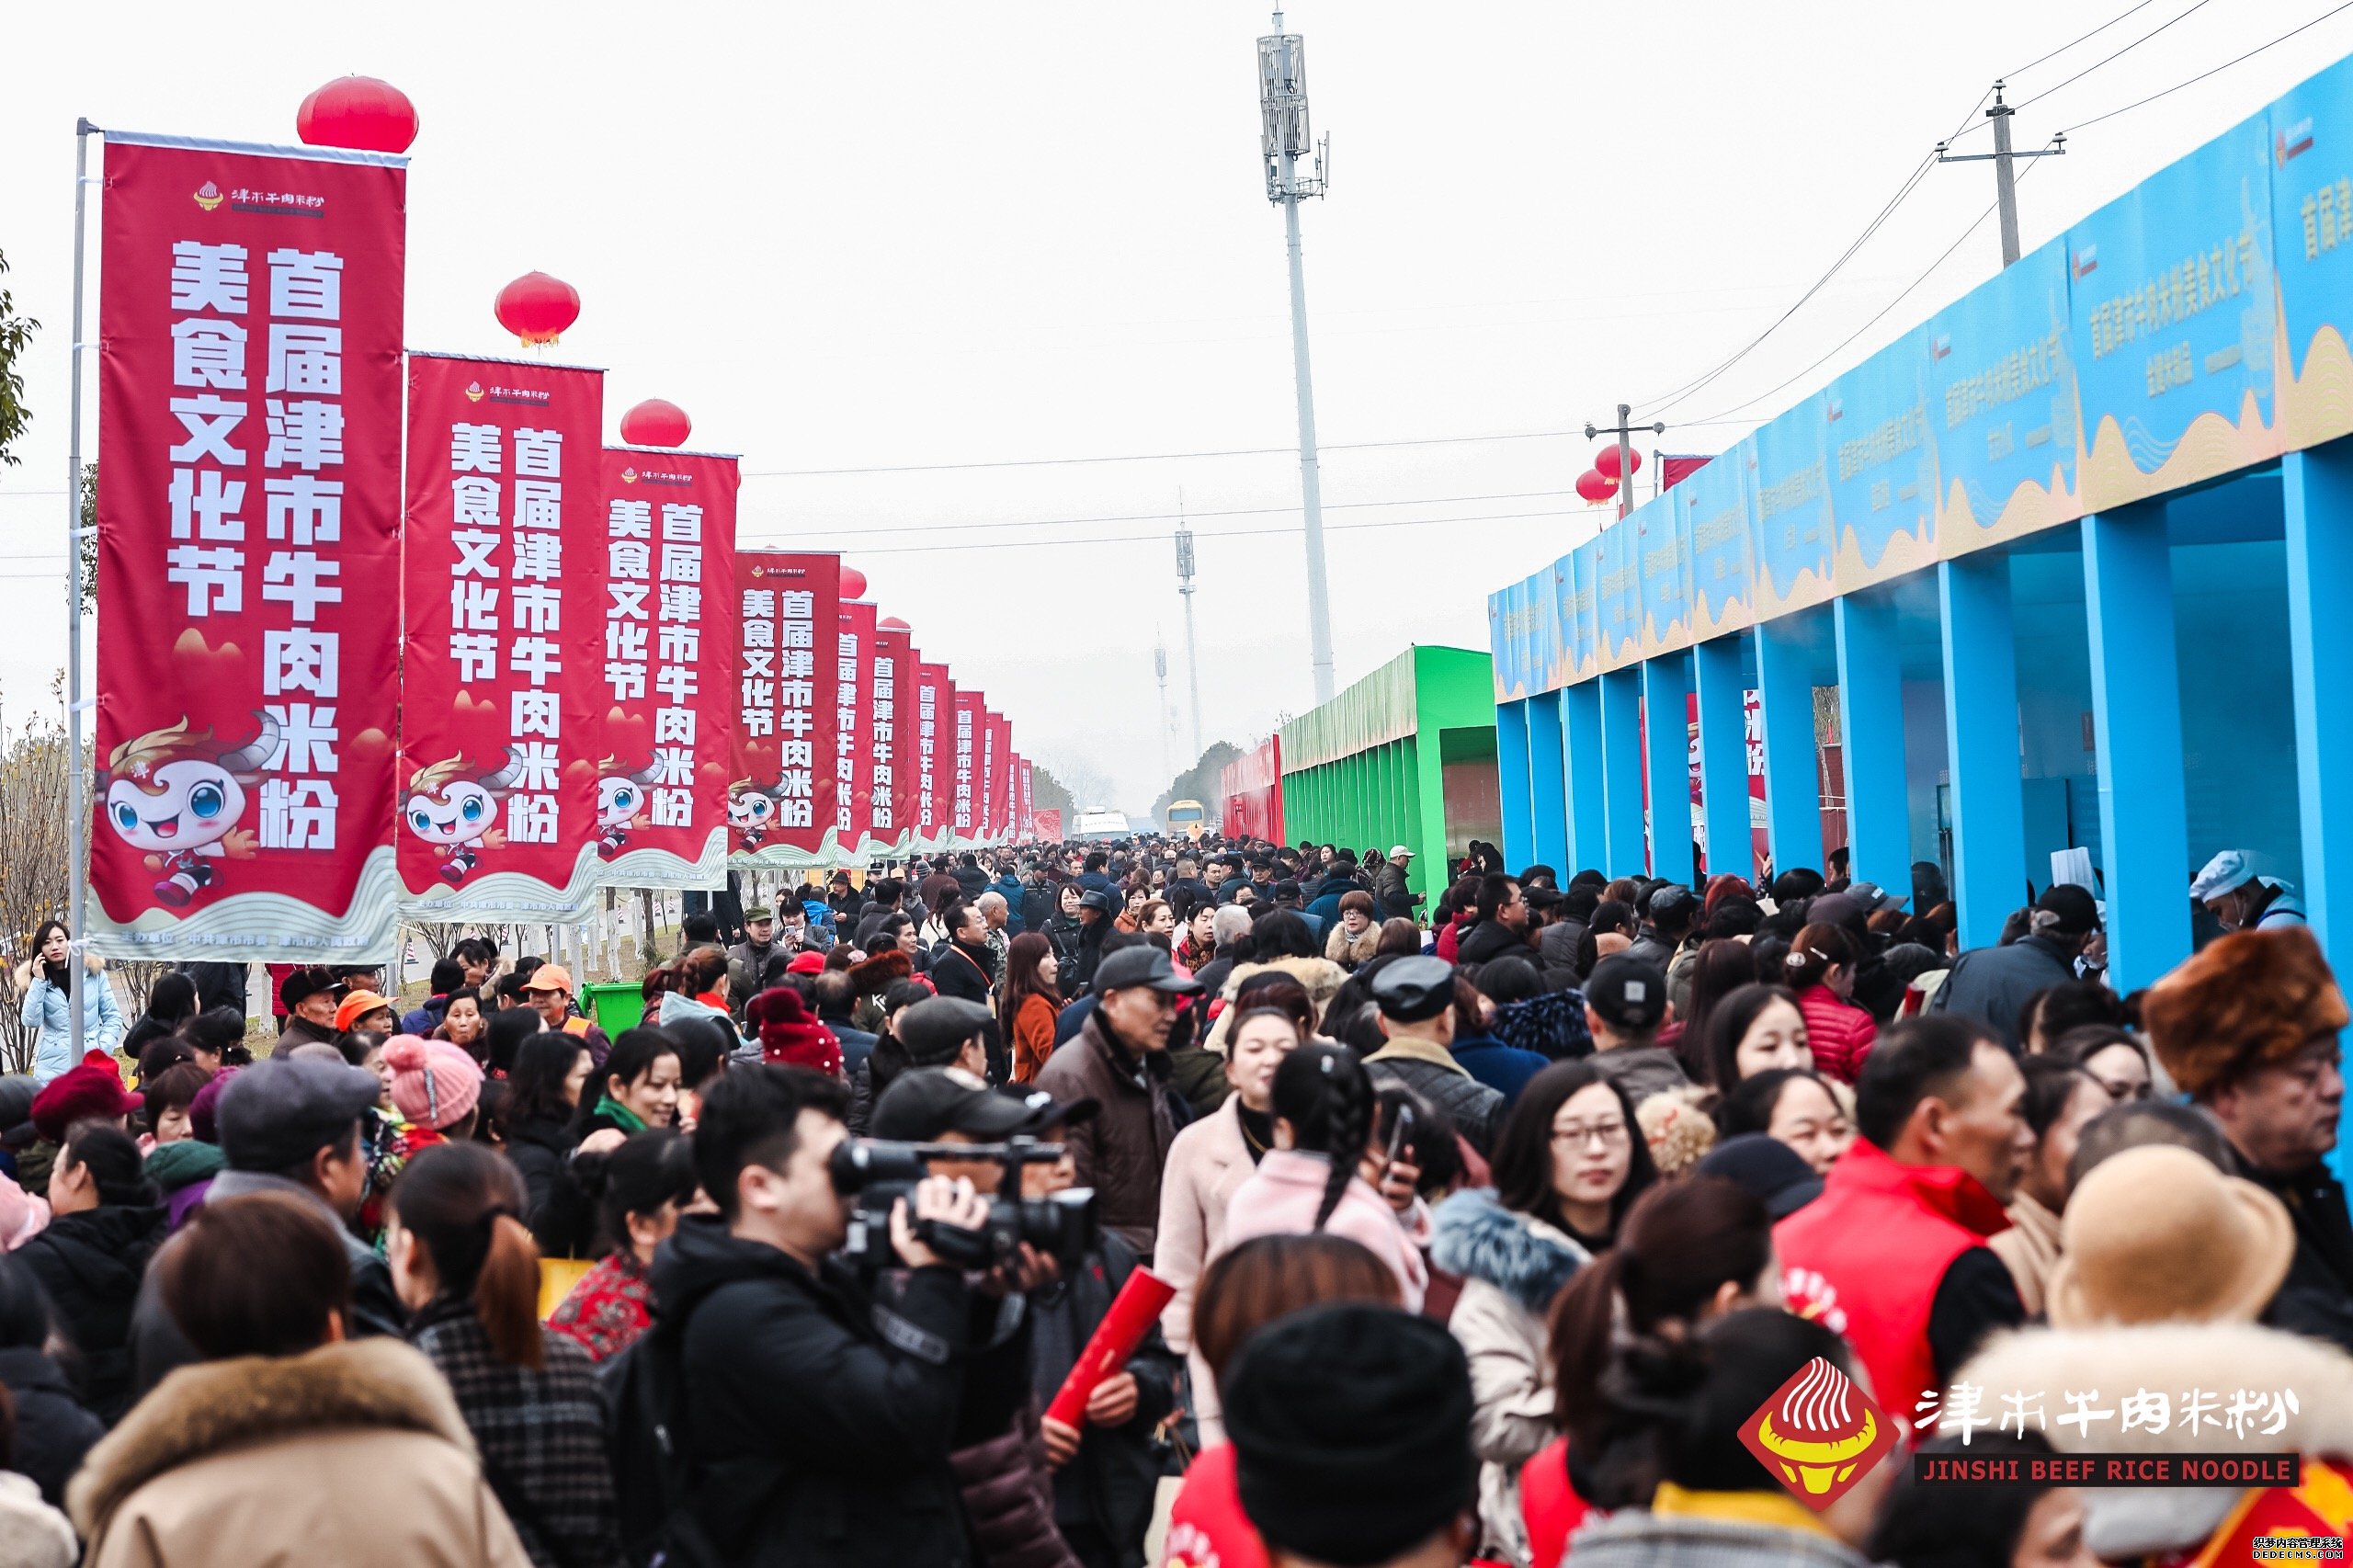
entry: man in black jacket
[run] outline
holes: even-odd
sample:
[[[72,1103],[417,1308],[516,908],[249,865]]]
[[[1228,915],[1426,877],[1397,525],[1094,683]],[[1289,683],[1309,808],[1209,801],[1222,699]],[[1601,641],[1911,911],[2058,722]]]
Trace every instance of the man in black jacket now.
[[[2076,979],[2075,961],[2101,926],[2093,895],[2077,885],[2061,883],[2047,890],[2032,907],[2029,934],[2007,945],[1977,949],[1962,953],[1928,1005],[1929,1013],[1952,1013],[1982,1024],[2015,1054],[2022,1049],[2016,1028],[2024,1004],[2040,991]]]
[[[904,1562],[961,1568],[974,1558],[949,1455],[956,1436],[972,1305],[964,1277],[915,1237],[915,1221],[976,1228],[985,1223],[986,1199],[968,1186],[931,1177],[892,1211],[891,1243],[909,1272],[887,1306],[835,1255],[847,1237],[847,1211],[829,1176],[828,1159],[846,1137],[847,1090],[838,1082],[792,1068],[757,1067],[725,1074],[705,1096],[694,1142],[698,1175],[721,1212],[687,1218],[657,1255],[652,1274],[661,1334],[676,1335],[690,1474],[688,1511],[724,1562],[751,1565]]]
[[[1478,919],[1460,939],[1457,961],[1471,969],[1506,952],[1521,953],[1527,951],[1527,933],[1530,916],[1519,882],[1502,873],[1491,873],[1483,878],[1474,907]]]

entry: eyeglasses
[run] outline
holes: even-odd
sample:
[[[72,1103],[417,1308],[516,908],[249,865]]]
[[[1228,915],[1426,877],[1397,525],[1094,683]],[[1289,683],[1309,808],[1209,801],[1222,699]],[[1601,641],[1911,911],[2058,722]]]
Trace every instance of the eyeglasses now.
[[[1629,1131],[1625,1122],[1619,1120],[1597,1123],[1588,1126],[1572,1124],[1553,1129],[1552,1140],[1555,1143],[1574,1148],[1580,1148],[1597,1139],[1606,1147],[1615,1147],[1628,1140]]]

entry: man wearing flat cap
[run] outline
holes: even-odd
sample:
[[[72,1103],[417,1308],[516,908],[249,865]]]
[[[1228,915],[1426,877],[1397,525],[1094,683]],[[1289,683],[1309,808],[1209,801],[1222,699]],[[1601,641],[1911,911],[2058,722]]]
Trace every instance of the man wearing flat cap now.
[[[2300,925],[2233,933],[2211,944],[2150,989],[2143,1005],[2149,1042],[2177,1085],[2218,1121],[2231,1148],[2235,1173],[2280,1198],[2293,1219],[2297,1245],[2287,1280],[2272,1301],[2266,1322],[2353,1349],[2353,1226],[2344,1191],[2323,1162],[2336,1142],[2344,1089],[2337,1036],[2348,1022],[2347,1006],[2310,929]]]
[[[1051,1054],[1034,1084],[1061,1103],[1093,1098],[1102,1108],[1091,1122],[1068,1129],[1064,1139],[1074,1161],[1076,1184],[1096,1189],[1099,1221],[1148,1263],[1154,1246],[1163,1169],[1179,1123],[1172,1100],[1167,1040],[1174,1022],[1176,997],[1199,992],[1199,983],[1176,975],[1168,953],[1149,944],[1120,949],[1103,957],[1094,977],[1094,1005],[1076,1036]]]
[[[1464,1137],[1484,1156],[1488,1153],[1504,1111],[1504,1096],[1479,1082],[1452,1057],[1456,992],[1454,965],[1435,957],[1409,954],[1390,960],[1371,980],[1370,994],[1381,1017],[1386,1043],[1364,1062],[1374,1078],[1399,1082],[1446,1111]]]
[[[228,1167],[213,1180],[207,1200],[216,1202],[262,1191],[290,1194],[315,1208],[332,1221],[350,1265],[352,1290],[347,1330],[351,1336],[403,1335],[406,1318],[384,1259],[349,1233],[348,1224],[367,1193],[367,1151],[361,1136],[362,1117],[383,1091],[376,1074],[347,1063],[277,1056],[235,1072],[221,1091],[217,1112],[218,1139]],[[131,1334],[135,1389],[142,1394],[172,1369],[199,1359],[164,1306],[156,1285],[164,1258],[179,1241],[176,1236],[152,1259],[133,1312]]]

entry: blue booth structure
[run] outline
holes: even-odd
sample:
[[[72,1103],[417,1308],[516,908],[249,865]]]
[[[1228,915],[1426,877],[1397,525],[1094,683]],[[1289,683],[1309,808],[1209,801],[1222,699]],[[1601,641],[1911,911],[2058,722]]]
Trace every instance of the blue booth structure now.
[[[1908,894],[1916,862],[1938,864],[1952,887],[1964,946],[1994,942],[2006,917],[2052,881],[2052,851],[2087,849],[2107,906],[2113,979],[2124,990],[2150,983],[2191,950],[2190,874],[2219,848],[2247,848],[2260,871],[2298,884],[2320,939],[2353,935],[2353,62],[2344,62],[2093,213],[1549,567],[1490,597],[1506,859],[1688,879],[1696,858],[1747,873],[1753,811],[1779,867],[1824,864],[1826,797],[1837,796],[1853,875]]]

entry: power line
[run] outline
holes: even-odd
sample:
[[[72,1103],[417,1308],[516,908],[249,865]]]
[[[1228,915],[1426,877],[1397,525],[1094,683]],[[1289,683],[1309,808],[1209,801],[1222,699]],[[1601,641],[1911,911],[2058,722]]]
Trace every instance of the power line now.
[[[1166,534],[1153,533],[1085,538],[992,541],[965,544],[888,546],[874,550],[858,550],[858,558],[894,554],[1141,543],[1166,543]],[[1594,517],[1608,513],[1608,507],[1586,507],[1458,517],[1392,519],[1331,525],[1327,531],[1347,531],[1453,525],[1482,522]],[[1293,535],[1302,531],[1302,527],[1285,526],[1199,533],[1196,538],[1206,540]]]
[[[1862,335],[1927,280],[1998,209],[1998,201],[1982,211],[1942,253],[1889,302],[1820,358],[1779,384],[1711,417],[1722,418],[1767,400],[1819,369]],[[2040,165],[2032,163],[2018,178],[2021,185]]]
[[[2166,88],[2067,128],[2069,133],[2119,116],[2185,88],[2267,51],[2353,6],[2353,0],[2347,0],[2317,17],[2233,59]]]
[[[1801,297],[1758,335],[1714,369],[1675,390],[1643,401],[1639,406],[1644,414],[1655,417],[1716,380],[1756,348],[1820,291],[1882,226],[1935,166],[1936,154],[1932,152],[1910,171],[1895,193],[1848,247]],[[1962,117],[1955,131],[1944,139],[1948,143],[1961,134],[1961,128],[1968,126],[1994,92],[1990,86]],[[1685,422],[1693,426],[1708,422]]]
[[[2013,107],[2021,109],[2061,91],[2154,38],[2204,7],[2211,0],[2195,0],[2188,8],[2080,71]]]
[[[1297,458],[1297,446],[1279,448],[1234,449],[1075,457],[892,465],[789,471],[745,471],[744,477],[771,477],[789,478],[1077,465],[1279,455]],[[1537,431],[1347,443],[1322,443],[1322,450],[1366,449],[1563,437],[1580,433],[1567,430]]]
[[[2069,51],[2152,5],[2155,0],[2138,0],[2138,3],[2072,40],[2006,74],[2005,80],[2013,79]]]
[[[1154,512],[1073,517],[893,526],[856,529],[858,538],[892,534],[958,532],[1004,528],[1063,527],[1096,524],[1177,520],[1183,518],[1250,516],[1296,512],[1299,505],[1295,501],[1285,505],[1209,510],[1188,508],[1182,512]],[[1464,504],[1513,499],[1549,499],[1574,493],[1566,489],[1543,491],[1327,504],[1326,509],[1358,509],[1413,506]],[[822,535],[843,530],[821,528],[814,531]],[[780,525],[791,528],[800,525]]]

